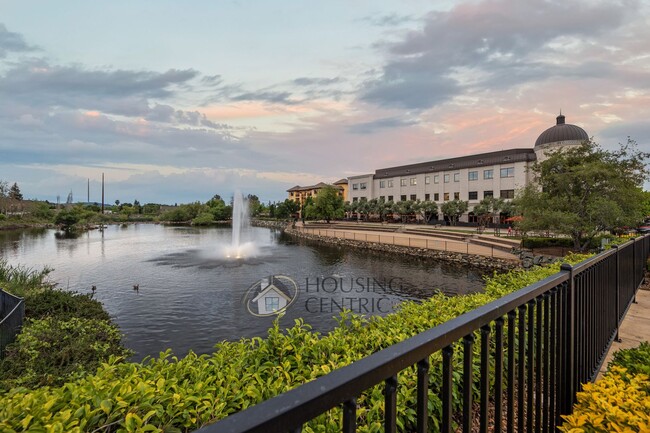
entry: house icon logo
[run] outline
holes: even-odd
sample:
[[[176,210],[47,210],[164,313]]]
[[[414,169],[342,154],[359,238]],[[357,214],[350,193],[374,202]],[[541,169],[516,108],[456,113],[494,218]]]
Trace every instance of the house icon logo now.
[[[288,307],[292,305],[297,298],[299,292],[297,283],[292,279],[286,276],[277,275],[262,278],[249,287],[244,298],[244,302],[247,310],[251,315],[261,317],[277,315],[285,311]]]

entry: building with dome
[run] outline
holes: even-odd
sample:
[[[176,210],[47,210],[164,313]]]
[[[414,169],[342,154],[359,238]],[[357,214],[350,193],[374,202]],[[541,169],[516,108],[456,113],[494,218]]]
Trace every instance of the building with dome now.
[[[535,162],[545,159],[547,152],[554,149],[579,145],[589,138],[586,132],[578,126],[565,123],[565,116],[561,114],[556,118],[556,124],[540,134],[533,148],[518,148],[400,166],[378,169],[374,173],[348,177],[348,200],[352,202],[375,199],[383,199],[387,201],[430,200],[439,203],[456,199],[468,201],[470,212],[462,217],[460,221],[469,222],[473,220],[472,208],[485,197],[498,197],[508,200],[513,199],[516,191],[532,182],[532,173],[530,169]]]

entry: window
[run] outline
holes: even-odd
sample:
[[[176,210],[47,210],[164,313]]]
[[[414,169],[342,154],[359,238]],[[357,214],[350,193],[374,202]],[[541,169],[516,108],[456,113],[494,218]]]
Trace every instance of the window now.
[[[444,177],[444,183],[449,183],[450,179],[450,175],[449,174],[445,174]]]
[[[387,181],[388,183],[388,188],[392,188],[393,186],[393,180],[389,180]]]
[[[417,185],[417,178],[413,177],[414,178],[410,178],[410,185],[413,186]]]
[[[428,194],[425,194],[425,201],[429,201],[430,199],[430,194],[426,193]]]
[[[430,176],[425,176],[425,181],[424,179],[425,184],[430,184]]]
[[[506,168],[501,168],[500,171],[500,176],[501,178],[505,178],[514,177],[514,167],[510,167]]]
[[[454,176],[454,182],[459,182],[460,180],[460,173],[455,173]]]
[[[439,201],[439,193],[434,193],[434,201],[437,201],[435,202]]]
[[[514,197],[514,190],[501,190],[500,193],[500,198],[507,199],[513,199]]]
[[[381,196],[378,198],[382,201],[385,201],[385,196]]]
[[[454,192],[454,200],[459,200],[460,198],[460,193],[458,192]]]
[[[410,196],[410,200],[414,201],[418,199],[417,198],[416,194],[411,194]]]
[[[449,201],[449,193],[444,193],[443,199],[445,200],[443,201]]]
[[[392,202],[393,200],[393,196],[391,195],[388,196],[388,201]]]
[[[365,202],[367,201],[367,197],[360,197],[360,202]]]
[[[468,180],[470,181],[474,181],[478,180],[478,171],[470,171],[468,174]]]
[[[385,188],[386,181],[385,180],[381,180],[379,183],[379,187],[381,188]]]
[[[400,200],[402,201],[406,201],[406,197],[408,196],[405,195],[401,195]]]
[[[439,182],[439,175],[434,175],[434,184],[438,184]]]
[[[407,186],[407,179],[401,179],[400,181],[400,185],[403,186]]]
[[[477,200],[478,198],[478,192],[476,191],[470,191],[468,194],[468,199],[471,200]]]
[[[484,191],[484,198],[493,197],[494,195],[492,190],[487,190],[489,191]]]
[[[353,197],[353,200],[351,201],[356,202],[358,201],[358,197]]]
[[[361,190],[365,190],[367,187],[367,183],[363,182],[365,183],[360,183],[360,188]]]
[[[486,179],[493,179],[493,169],[488,169],[490,170],[484,170],[483,174],[483,178]]]
[[[265,297],[265,305],[266,311],[275,311],[279,310],[279,297]]]
[[[359,185],[355,183],[355,184],[352,185],[352,189],[354,190],[358,190],[359,186]]]

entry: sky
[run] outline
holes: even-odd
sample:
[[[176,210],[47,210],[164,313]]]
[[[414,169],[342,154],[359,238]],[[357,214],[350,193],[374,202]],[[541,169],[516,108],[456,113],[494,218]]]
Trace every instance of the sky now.
[[[336,180],[390,166],[511,148],[532,148],[538,135],[553,124],[561,109],[568,123],[579,125],[604,148],[615,148],[631,136],[645,152],[650,148],[650,1],[608,1],[474,0],[444,1],[396,0],[331,0],[318,2],[293,0],[179,1],[0,1],[0,180],[18,183],[25,198],[55,201],[73,193],[75,201],[85,201],[90,180],[90,201],[101,201],[101,173],[106,178],[106,202],[179,203],[209,200],[215,193],[227,198],[236,190],[257,195],[265,202],[285,199],[288,187]]]

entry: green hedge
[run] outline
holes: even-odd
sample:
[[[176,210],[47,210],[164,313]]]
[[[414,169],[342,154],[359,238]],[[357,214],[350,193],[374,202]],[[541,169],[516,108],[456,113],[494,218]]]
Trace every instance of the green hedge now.
[[[595,382],[583,385],[583,391],[579,393],[571,415],[564,416],[565,422],[560,430],[567,433],[586,432],[650,432],[650,363],[650,346],[649,342],[643,342],[639,347],[617,351],[608,366],[608,371],[603,378]]]
[[[120,363],[116,357],[101,365],[95,374],[81,377],[61,387],[45,387],[34,390],[19,388],[13,389],[0,398],[0,431],[166,431],[190,431],[234,413],[307,382],[471,310],[559,271],[559,263],[530,271],[516,270],[489,278],[484,293],[452,297],[439,294],[421,303],[405,302],[395,314],[367,319],[344,314],[338,327],[323,337],[300,322],[286,331],[281,331],[277,324],[269,330],[267,339],[256,338],[216,344],[214,354],[198,356],[192,353],[180,360],[167,353],[141,363]],[[358,432],[382,431],[384,397],[381,386],[375,386],[358,397]],[[398,402],[400,406],[398,427],[409,432],[415,426],[416,372],[413,367],[399,373]],[[431,356],[430,399],[430,423],[435,426],[442,410],[438,395],[441,373],[440,352]],[[340,428],[340,410],[334,409],[306,425],[304,431],[325,432]],[[569,259],[574,264],[586,256],[573,256]],[[453,379],[459,387],[461,378],[456,372]],[[453,362],[460,363],[460,357],[455,357]],[[459,408],[460,402],[456,398],[455,407]]]

